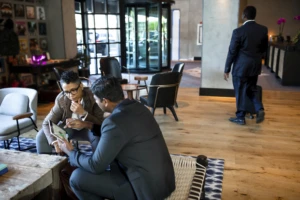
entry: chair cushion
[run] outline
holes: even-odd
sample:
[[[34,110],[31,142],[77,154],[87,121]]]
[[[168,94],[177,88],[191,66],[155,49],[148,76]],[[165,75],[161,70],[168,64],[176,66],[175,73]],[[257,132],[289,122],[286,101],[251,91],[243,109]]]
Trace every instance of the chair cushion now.
[[[17,131],[17,127],[16,120],[14,120],[13,121],[12,116],[0,114],[0,119],[1,123],[0,130],[0,136],[10,135],[11,134]],[[32,130],[34,128],[32,123],[30,119],[28,118],[24,118],[26,119],[20,119],[19,122],[20,129],[24,129],[30,127],[31,127]]]
[[[12,116],[20,114],[25,113],[28,111],[28,103],[29,101],[28,96],[24,95],[25,94],[14,93],[10,93],[5,96],[2,102],[0,109],[0,113],[5,115],[9,115]]]

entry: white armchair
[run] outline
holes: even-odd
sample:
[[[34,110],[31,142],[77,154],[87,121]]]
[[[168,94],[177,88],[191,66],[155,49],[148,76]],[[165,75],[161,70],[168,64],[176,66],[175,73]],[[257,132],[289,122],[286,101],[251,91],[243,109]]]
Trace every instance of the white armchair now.
[[[0,141],[4,141],[4,148],[8,149],[15,136],[18,142],[18,147],[21,151],[20,145],[19,138],[20,135],[33,129],[37,130],[36,122],[37,120],[37,91],[33,89],[25,88],[5,88],[0,90]]]

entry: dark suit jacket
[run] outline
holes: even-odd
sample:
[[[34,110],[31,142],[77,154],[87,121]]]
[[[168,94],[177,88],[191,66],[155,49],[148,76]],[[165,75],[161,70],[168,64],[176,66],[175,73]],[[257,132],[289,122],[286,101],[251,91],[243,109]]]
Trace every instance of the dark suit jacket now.
[[[268,29],[264,26],[258,24],[254,21],[250,21],[234,30],[232,36],[230,44],[224,71],[225,73],[229,73],[231,70],[231,66],[233,63],[232,76],[243,77],[256,76],[261,73],[261,60],[263,55],[266,51],[268,46]]]
[[[109,117],[105,119],[102,125],[100,141],[95,152],[92,156],[85,156],[76,151],[72,152],[69,157],[71,164],[79,167],[92,173],[98,174],[103,173],[109,164],[116,160],[124,170],[133,188],[138,199],[143,200],[161,200],[170,195],[175,189],[175,178],[173,166],[166,144],[161,131],[156,121],[150,111],[143,105],[137,102],[126,99],[117,106]]]

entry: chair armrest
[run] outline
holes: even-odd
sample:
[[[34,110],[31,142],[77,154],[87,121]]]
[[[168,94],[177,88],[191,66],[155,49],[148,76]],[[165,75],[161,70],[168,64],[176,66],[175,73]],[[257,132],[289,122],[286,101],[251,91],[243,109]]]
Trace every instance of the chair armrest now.
[[[30,117],[34,114],[30,112],[27,113],[23,113],[18,115],[15,115],[13,118],[13,120],[17,120]]]
[[[157,87],[162,88],[173,87],[178,85],[178,83],[176,83],[174,84],[159,85],[150,85],[147,87]]]

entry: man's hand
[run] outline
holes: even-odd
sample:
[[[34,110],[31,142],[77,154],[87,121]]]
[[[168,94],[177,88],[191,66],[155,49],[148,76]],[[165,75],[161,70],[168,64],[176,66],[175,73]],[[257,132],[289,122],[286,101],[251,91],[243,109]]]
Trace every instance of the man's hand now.
[[[58,140],[57,140],[53,142],[52,143],[53,147],[54,145],[55,150],[58,155],[62,155],[63,151],[59,148]]]
[[[64,128],[68,128],[77,129],[85,128],[85,124],[84,121],[82,121],[79,119],[68,118],[67,120],[66,118],[66,126],[65,124]]]
[[[224,80],[228,81],[229,77],[229,73],[224,73]]]
[[[58,140],[58,145],[61,150],[68,155],[70,154],[70,153],[74,148],[71,142],[69,142],[65,139],[61,140]]]
[[[72,112],[80,115],[84,115],[85,111],[82,106],[80,102],[80,100],[77,101],[79,102],[72,101],[70,108],[70,109]]]

